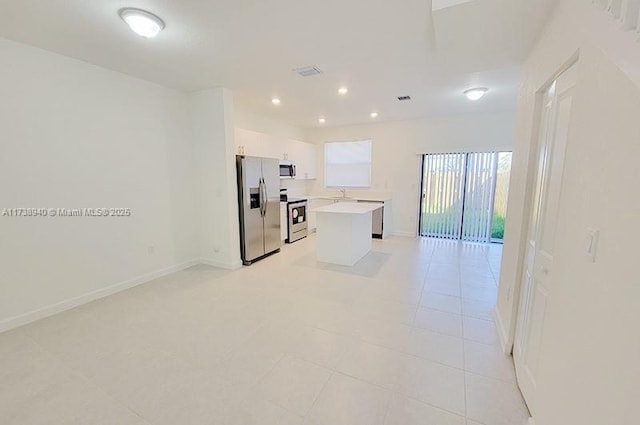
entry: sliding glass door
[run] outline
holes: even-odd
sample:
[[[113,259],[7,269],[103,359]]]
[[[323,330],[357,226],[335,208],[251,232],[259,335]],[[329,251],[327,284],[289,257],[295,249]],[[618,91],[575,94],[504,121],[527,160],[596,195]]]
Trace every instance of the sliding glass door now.
[[[423,180],[420,234],[424,236],[451,239],[459,239],[461,232],[461,223],[463,211],[463,203],[465,182],[466,154],[454,153],[450,154],[424,155],[423,164]]]
[[[489,242],[491,227],[492,223],[496,168],[497,162],[496,153],[467,153],[467,158],[466,181],[464,199],[462,222],[462,240],[478,242]]]
[[[510,169],[511,154],[507,152],[476,152],[472,153],[459,153],[429,154],[423,156],[423,168],[420,219],[420,232],[422,236],[480,242],[496,241],[494,226],[504,225],[504,215],[501,221],[495,217],[497,201],[503,215],[506,202],[506,189],[504,185],[504,168]],[[500,189],[499,200],[496,196],[496,188]],[[502,183],[497,187],[498,180]],[[500,232],[499,239],[503,238]]]

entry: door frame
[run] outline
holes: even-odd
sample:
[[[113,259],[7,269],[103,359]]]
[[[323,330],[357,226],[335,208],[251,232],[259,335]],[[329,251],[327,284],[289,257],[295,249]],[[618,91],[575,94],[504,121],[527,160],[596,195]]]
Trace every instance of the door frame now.
[[[540,125],[543,114],[545,93],[562,74],[579,63],[580,55],[579,48],[535,91],[535,102],[532,125],[528,147],[526,166],[526,173],[525,194],[522,213],[519,224],[520,234],[517,245],[517,267],[509,298],[511,312],[509,323],[503,323],[500,315],[496,313],[496,319],[504,353],[510,356],[513,352],[519,309],[523,277],[526,272],[526,258],[530,223],[533,206],[535,200],[538,157],[540,146]],[[512,216],[511,221],[517,218]]]
[[[535,413],[539,393],[537,389],[537,370],[540,358],[539,349],[543,340],[546,321],[546,306],[550,302],[554,284],[553,276],[555,252],[554,245],[559,208],[561,202],[566,154],[574,125],[573,117],[576,86],[577,66],[573,66],[558,77],[546,93],[540,128],[541,132],[537,152],[537,173],[534,205],[531,210],[533,215],[528,226],[528,242],[527,261],[523,271],[513,352],[513,356],[518,384],[531,413]]]

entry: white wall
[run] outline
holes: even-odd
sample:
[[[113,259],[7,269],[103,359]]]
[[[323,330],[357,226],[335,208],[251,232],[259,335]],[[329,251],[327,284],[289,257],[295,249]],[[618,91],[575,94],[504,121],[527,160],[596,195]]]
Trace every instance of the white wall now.
[[[0,330],[22,323],[107,293],[123,282],[123,287],[188,264],[199,257],[196,234],[193,153],[188,98],[185,94],[65,57],[0,38],[0,208],[25,207],[118,207],[131,208],[133,216],[114,218],[84,217],[48,218],[0,217]]]
[[[305,141],[320,144],[330,141],[373,139],[372,186],[370,192],[391,194],[393,213],[392,233],[411,236],[417,234],[417,229],[420,176],[420,154],[471,151],[512,150],[514,115],[513,111],[443,118],[434,118],[408,121],[388,122],[356,126],[319,128],[307,130]],[[321,146],[319,153],[318,177],[314,190],[318,192],[325,192],[323,174],[323,157],[324,151]]]
[[[210,265],[231,269],[241,267],[235,155],[233,98],[231,92],[222,88],[216,88],[195,92],[190,95],[198,181],[198,209],[199,235],[201,258]]]
[[[235,97],[233,105],[235,127],[256,132],[270,135],[279,138],[298,140],[302,141],[304,136],[303,130],[284,119],[275,119],[264,115],[253,110]]]
[[[536,93],[579,48],[578,77],[568,144],[556,237],[554,273],[550,278],[550,292],[540,351],[537,382],[536,425],[574,424],[585,425],[628,423],[637,421],[637,400],[640,396],[640,339],[637,332],[640,319],[640,287],[636,267],[640,229],[635,224],[640,214],[638,159],[640,155],[640,89],[640,51],[633,34],[622,32],[612,20],[585,1],[565,0],[559,4],[550,23],[524,65],[518,108],[514,158],[497,316],[506,336],[512,336],[518,292],[519,272],[517,265],[522,259],[524,235],[528,223],[526,190],[533,175],[532,139]],[[589,263],[585,257],[587,227],[599,228],[601,232],[597,263]]]

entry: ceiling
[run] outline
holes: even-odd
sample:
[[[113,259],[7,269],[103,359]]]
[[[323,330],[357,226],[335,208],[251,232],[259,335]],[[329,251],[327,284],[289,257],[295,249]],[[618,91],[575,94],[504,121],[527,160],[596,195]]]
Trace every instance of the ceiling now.
[[[99,1],[77,0],[0,0],[0,36],[56,52],[164,85],[189,91],[220,85],[232,89],[238,102],[254,111],[304,127],[317,126],[320,115],[326,118],[326,125],[340,125],[370,122],[369,113],[379,111],[378,121],[511,109],[515,107],[520,66],[557,0],[433,0],[435,10],[432,14],[429,0],[390,1],[386,0],[123,0]],[[154,39],[144,39],[132,33],[116,13],[121,7],[138,7],[155,13],[166,22],[166,28]],[[485,86],[491,90],[478,102],[468,102],[461,93],[471,86]],[[308,65],[318,66],[324,73],[311,77],[300,77],[293,69]],[[336,92],[340,86],[347,86],[350,92],[342,97]],[[398,102],[397,96],[411,95],[411,102]],[[278,107],[271,104],[272,96],[283,101]]]

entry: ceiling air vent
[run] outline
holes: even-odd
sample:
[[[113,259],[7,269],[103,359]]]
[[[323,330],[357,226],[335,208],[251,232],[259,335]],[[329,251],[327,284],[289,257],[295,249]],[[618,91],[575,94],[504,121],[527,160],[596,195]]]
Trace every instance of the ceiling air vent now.
[[[400,101],[407,101],[411,100],[411,97],[409,96],[399,96],[398,99]]]
[[[304,77],[307,77],[321,74],[322,72],[318,67],[314,66],[308,66],[304,67],[298,68],[293,71],[297,72],[300,76]]]

